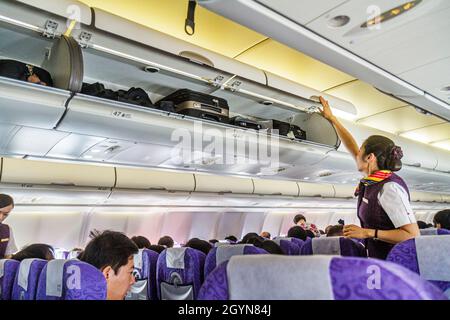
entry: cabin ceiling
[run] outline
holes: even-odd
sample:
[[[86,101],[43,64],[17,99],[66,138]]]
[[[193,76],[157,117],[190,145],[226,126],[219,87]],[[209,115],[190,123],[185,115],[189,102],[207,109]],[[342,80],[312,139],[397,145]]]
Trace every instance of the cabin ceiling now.
[[[96,7],[202,47],[219,53],[302,84],[352,102],[356,107],[358,112],[356,122],[388,132],[445,149],[450,150],[450,125],[443,120],[432,115],[425,116],[406,103],[390,97],[378,91],[374,87],[302,53],[198,6],[196,13],[196,33],[189,37],[184,31],[188,0],[172,0],[163,2],[156,0],[108,0],[80,0],[92,7]],[[430,7],[430,17],[425,17],[414,23],[424,26],[423,32],[397,43],[386,42],[389,37],[403,37],[393,30],[372,39],[373,43],[370,52],[376,61],[380,61],[382,66],[396,70],[403,75],[414,84],[434,94],[445,101],[449,100],[448,93],[436,89],[450,85],[449,70],[450,43],[448,36],[444,39],[438,35],[435,39],[428,36],[435,33],[437,27],[448,27],[450,19],[444,19],[449,12],[450,1],[444,1],[447,5],[438,0],[441,6]],[[284,0],[278,0],[277,5],[298,20],[320,32],[326,32],[320,28],[320,21],[326,17],[352,13],[349,6],[354,4],[366,14],[367,4],[355,4],[356,1],[328,0],[312,6],[303,0],[295,2]],[[426,42],[431,48],[439,41],[449,49],[442,52],[424,49]],[[399,49],[409,59],[402,59],[402,65],[395,65],[393,56]],[[383,8],[389,8],[405,1],[384,0],[379,4]],[[331,36],[337,40],[342,33],[351,31],[350,27],[339,30],[334,30]],[[358,40],[356,48],[360,48],[361,54],[365,50]],[[356,13],[352,18],[357,22],[360,17]],[[414,51],[414,59],[409,55]],[[303,10],[306,5],[309,9]]]

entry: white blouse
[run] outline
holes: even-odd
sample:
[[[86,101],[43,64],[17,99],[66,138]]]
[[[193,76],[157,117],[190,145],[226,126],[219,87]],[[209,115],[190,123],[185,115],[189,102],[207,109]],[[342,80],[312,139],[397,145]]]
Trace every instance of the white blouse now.
[[[417,221],[410,204],[407,192],[402,186],[397,183],[393,182],[388,182],[383,185],[382,189],[378,195],[378,200],[380,204],[389,217],[394,225],[396,229],[406,225],[418,222]]]

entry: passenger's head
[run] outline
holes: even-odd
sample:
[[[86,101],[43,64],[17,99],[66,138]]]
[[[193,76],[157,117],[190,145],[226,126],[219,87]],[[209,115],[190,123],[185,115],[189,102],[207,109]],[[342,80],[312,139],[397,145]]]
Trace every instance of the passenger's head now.
[[[210,243],[206,241],[196,238],[192,238],[186,243],[185,247],[188,247],[199,250],[207,255],[208,253],[211,249],[212,248]]]
[[[327,236],[328,237],[343,236],[343,227],[345,226],[338,224],[340,225],[331,226],[328,231]]]
[[[262,247],[263,241],[264,243],[265,239],[259,236],[255,237],[251,237],[247,242],[247,244],[251,244],[257,247]]]
[[[420,221],[417,221],[417,226],[418,224],[419,229],[425,229],[429,228],[429,224],[425,223],[427,222],[422,221],[418,220]]]
[[[214,244],[220,241],[216,239],[212,239],[208,241],[210,242],[208,243],[211,243],[212,245],[216,245]]]
[[[158,253],[160,253],[166,249],[164,246],[158,245],[150,245],[148,249],[154,251]]]
[[[8,195],[4,194],[0,194],[0,223],[1,223],[7,218],[14,207],[14,201],[12,197]]]
[[[148,249],[151,245],[151,243],[146,237],[142,236],[135,236],[130,239],[136,244],[136,246],[140,249]]]
[[[325,234],[328,234],[328,232],[331,227],[333,227],[333,225],[330,225],[326,227],[325,230]]]
[[[253,238],[257,238],[260,236],[256,233],[252,232],[247,234],[242,238],[241,243],[244,244],[249,243],[249,239],[250,240]]]
[[[294,218],[293,220],[294,224],[302,224],[306,223],[306,219],[304,215],[302,214],[297,214]]]
[[[273,254],[278,254],[282,255],[284,254],[280,246],[275,242],[271,240],[265,240],[259,247],[267,251],[268,253]]]
[[[441,229],[446,229],[450,230],[450,209],[446,209],[436,213],[433,219],[433,222],[436,228]]]
[[[263,231],[262,233],[261,231],[260,237],[270,240],[271,238],[271,234],[269,232],[265,231]]]
[[[174,245],[174,240],[169,236],[164,236],[159,239],[158,244],[159,245],[165,246],[167,248],[172,248]]]
[[[228,240],[230,242],[235,243],[239,240],[235,237],[236,236],[230,235],[224,238],[226,239],[223,240]]]
[[[402,149],[398,146],[390,139],[383,136],[375,135],[369,137],[362,145],[357,156],[357,162],[358,170],[367,174],[370,174],[378,170],[385,170],[398,171],[402,168],[402,164],[401,160],[403,156]]]
[[[47,260],[49,261],[54,259],[54,249],[50,245],[44,244],[32,244],[28,246],[27,246],[12,256],[12,259],[19,261],[21,261],[27,259],[33,259],[31,258]]]
[[[107,283],[107,300],[123,300],[130,288],[135,282],[135,278],[133,274],[134,266],[133,255],[137,253],[138,249],[134,242],[121,232],[105,231],[96,236],[89,242],[84,251],[80,256],[79,259],[92,265],[99,269],[103,274]]]
[[[302,227],[298,226],[294,226],[289,229],[287,236],[303,240],[306,240],[307,234],[305,230]]]

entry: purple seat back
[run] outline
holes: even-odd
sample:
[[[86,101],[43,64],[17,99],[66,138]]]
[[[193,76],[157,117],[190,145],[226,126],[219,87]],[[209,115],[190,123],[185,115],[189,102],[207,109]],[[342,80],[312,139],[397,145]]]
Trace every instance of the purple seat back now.
[[[157,264],[157,288],[158,298],[162,300],[191,300],[196,299],[199,290],[203,281],[205,258],[205,253],[192,248],[184,247],[182,248],[169,248],[163,251],[159,256]]]
[[[448,269],[450,271],[450,257],[448,248],[450,247],[450,236],[443,235],[441,236],[426,236],[408,240],[404,242],[400,243],[393,247],[387,258],[387,260],[400,265],[420,275],[441,289],[450,298],[450,281]],[[418,238],[425,238],[426,242],[425,244],[427,248],[418,250],[416,242],[423,240]],[[434,264],[437,268],[431,272],[425,269],[429,269],[431,268],[426,264],[431,262],[432,268]]]
[[[14,280],[20,264],[18,261],[9,259],[2,259],[0,262],[0,300],[11,300],[12,288],[13,288]]]
[[[39,279],[36,300],[105,300],[107,296],[107,288],[106,281],[103,274],[95,267],[87,263],[77,260],[53,260],[48,262],[42,271]]]
[[[365,247],[360,243],[351,239],[342,237],[322,237],[320,238],[308,239],[302,247],[300,251],[300,255],[311,255],[315,254],[330,255],[338,255],[350,257],[367,257],[367,253]]]
[[[216,268],[206,279],[199,293],[199,300],[293,300],[441,300],[447,299],[440,290],[411,271],[393,263],[375,259],[329,256],[309,256],[249,255],[247,256],[236,256]]]
[[[157,300],[157,295],[156,272],[157,262],[159,255],[157,252],[147,249],[140,249],[138,253],[134,255],[134,274],[136,282],[132,287],[125,300]]]
[[[278,244],[285,255],[299,255],[300,253],[300,248],[295,241],[291,240],[294,238],[283,238],[279,237],[272,240]]]
[[[224,262],[229,260],[232,256],[237,255],[260,254],[268,254],[265,250],[256,247],[250,244],[235,244],[235,245],[221,246],[212,248],[206,257],[205,263],[204,274],[205,277],[216,268],[216,266]]]
[[[47,260],[37,259],[25,259],[21,261],[14,281],[12,293],[11,298],[13,300],[35,300],[36,296],[37,288],[38,283],[41,272],[47,263]]]
[[[421,228],[420,233],[422,236],[435,235],[450,235],[450,230],[445,229],[429,228],[425,228],[427,229],[422,229]]]

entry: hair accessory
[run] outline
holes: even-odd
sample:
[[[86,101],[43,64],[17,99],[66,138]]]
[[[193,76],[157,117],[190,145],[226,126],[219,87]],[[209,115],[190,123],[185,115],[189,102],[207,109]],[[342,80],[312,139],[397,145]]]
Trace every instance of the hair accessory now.
[[[391,158],[395,160],[401,160],[403,157],[403,152],[400,146],[394,146],[392,149],[391,154]]]

